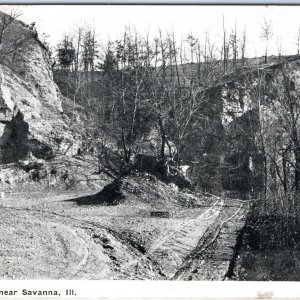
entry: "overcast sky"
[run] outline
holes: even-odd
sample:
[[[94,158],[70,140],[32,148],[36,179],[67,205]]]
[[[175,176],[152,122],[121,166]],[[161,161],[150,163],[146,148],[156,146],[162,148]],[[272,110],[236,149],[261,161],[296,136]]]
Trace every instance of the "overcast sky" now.
[[[93,23],[96,29],[98,39],[104,41],[109,37],[114,40],[123,33],[125,25],[135,26],[140,33],[145,33],[150,30],[152,34],[156,33],[160,27],[162,31],[174,31],[178,39],[185,38],[191,31],[196,36],[203,40],[207,30],[210,34],[211,38],[220,44],[222,39],[222,19],[224,14],[226,28],[231,29],[236,21],[240,34],[246,25],[248,35],[247,56],[263,55],[265,45],[261,40],[261,28],[264,18],[272,21],[274,34],[270,46],[270,54],[278,54],[278,41],[282,40],[282,46],[283,54],[296,54],[297,49],[296,40],[300,24],[300,6],[182,6],[168,5],[164,6],[102,5],[37,5],[15,6],[23,12],[22,20],[29,23],[36,22],[36,26],[40,35],[44,33],[49,36],[47,41],[53,46],[59,42],[64,34],[75,30],[76,26],[88,23]],[[1,10],[8,10],[13,7],[0,6]]]

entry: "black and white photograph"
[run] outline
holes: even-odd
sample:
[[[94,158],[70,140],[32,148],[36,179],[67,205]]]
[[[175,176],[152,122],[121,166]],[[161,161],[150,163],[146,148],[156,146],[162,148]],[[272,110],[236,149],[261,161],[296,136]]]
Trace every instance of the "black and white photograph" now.
[[[2,5],[0,10],[0,280],[128,280],[177,281],[300,281],[300,6],[273,5],[17,5]],[[66,295],[76,296],[71,288]],[[37,295],[58,296],[53,293]],[[263,299],[273,296],[262,294]]]

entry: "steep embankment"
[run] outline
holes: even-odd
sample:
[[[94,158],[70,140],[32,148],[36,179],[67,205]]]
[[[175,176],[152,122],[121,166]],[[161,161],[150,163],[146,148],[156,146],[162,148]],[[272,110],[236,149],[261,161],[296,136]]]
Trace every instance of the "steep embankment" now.
[[[61,95],[55,83],[54,83],[47,48],[37,39],[37,33],[18,21],[13,21],[6,31],[2,41],[0,53],[0,162],[5,163],[14,162],[25,157],[30,151],[36,157],[45,159],[52,158],[57,152],[67,154],[76,153],[78,146],[78,139],[76,140],[74,134],[65,121],[67,117],[63,113],[61,105]],[[0,12],[0,18],[9,17]]]

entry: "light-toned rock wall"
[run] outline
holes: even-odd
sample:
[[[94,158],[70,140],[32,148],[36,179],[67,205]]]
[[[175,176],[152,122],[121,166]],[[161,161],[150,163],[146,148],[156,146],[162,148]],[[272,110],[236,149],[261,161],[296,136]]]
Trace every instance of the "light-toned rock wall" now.
[[[20,22],[16,21],[11,26],[10,30],[11,34],[6,35],[7,43],[13,43],[15,39],[19,39],[24,36],[32,36],[23,43],[18,51],[13,57],[7,56],[1,61],[0,70],[0,163],[12,162],[22,158],[31,152],[37,157],[46,158],[52,157],[57,153],[71,155],[76,153],[78,148],[79,140],[78,136],[76,137],[65,121],[67,116],[63,114],[61,103],[61,95],[57,86],[54,82],[50,64],[48,50],[36,39],[34,31],[32,32]]]

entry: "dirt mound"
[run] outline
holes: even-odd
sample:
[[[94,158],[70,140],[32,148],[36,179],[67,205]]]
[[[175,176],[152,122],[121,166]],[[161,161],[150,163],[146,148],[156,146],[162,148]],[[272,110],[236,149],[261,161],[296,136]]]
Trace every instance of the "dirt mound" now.
[[[89,196],[81,197],[77,199],[74,199],[78,205],[116,205],[120,203],[125,197],[122,190],[124,185],[123,181],[120,179],[118,179],[107,185],[99,192],[93,195]]]
[[[136,173],[132,172],[131,174],[121,179],[117,179],[105,186],[100,192],[91,195],[69,200],[75,202],[79,205],[101,205],[105,206],[113,205],[117,205],[123,202],[132,205],[155,208],[156,209],[180,207],[193,207],[199,204],[203,199],[189,192],[181,191],[173,184],[167,184],[160,181],[152,175],[147,173]]]

